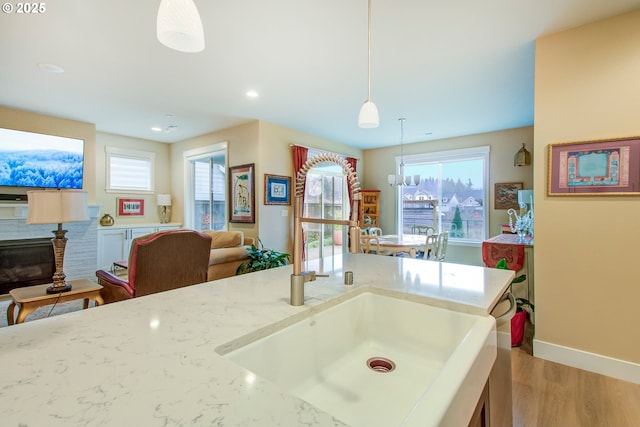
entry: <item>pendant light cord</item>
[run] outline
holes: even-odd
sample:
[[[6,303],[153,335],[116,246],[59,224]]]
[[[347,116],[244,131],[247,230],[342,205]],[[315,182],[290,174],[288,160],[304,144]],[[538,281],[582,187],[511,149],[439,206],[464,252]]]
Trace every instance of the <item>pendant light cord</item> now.
[[[370,102],[371,98],[371,41],[371,0],[368,0],[368,93],[367,102]]]
[[[405,118],[401,118],[397,120],[399,120],[401,125],[401,162],[400,164],[401,174],[404,175],[404,166],[403,151],[404,133],[404,129],[403,125],[404,125]]]

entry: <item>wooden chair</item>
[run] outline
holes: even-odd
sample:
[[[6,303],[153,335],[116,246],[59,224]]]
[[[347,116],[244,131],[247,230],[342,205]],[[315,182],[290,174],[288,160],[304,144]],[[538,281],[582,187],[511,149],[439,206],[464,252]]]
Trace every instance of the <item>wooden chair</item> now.
[[[382,229],[379,227],[369,227],[369,229],[368,230],[370,235],[374,236],[378,236],[378,237],[382,235]]]
[[[207,281],[207,276],[211,244],[211,236],[192,230],[177,230],[163,231],[139,237],[133,240],[128,261],[128,273],[126,277],[121,277],[104,270],[95,271],[99,284],[103,286],[101,293],[105,303],[114,302],[205,282]]]
[[[427,236],[423,258],[427,260],[444,261],[445,259],[448,242],[449,232],[443,232],[438,234],[432,234]]]
[[[413,235],[425,235],[429,236],[430,235],[435,234],[435,228],[431,226],[423,225],[415,225],[410,228]]]
[[[361,243],[361,251],[364,253],[369,253],[376,254],[380,252],[380,242],[378,236],[366,235],[361,235],[360,241]]]

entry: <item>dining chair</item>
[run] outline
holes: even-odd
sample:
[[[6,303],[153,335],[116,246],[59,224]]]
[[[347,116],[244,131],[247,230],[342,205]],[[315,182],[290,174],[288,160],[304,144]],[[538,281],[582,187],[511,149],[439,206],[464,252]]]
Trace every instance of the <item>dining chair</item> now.
[[[442,233],[428,235],[426,239],[425,248],[423,259],[430,260],[439,261],[443,261],[445,260],[448,243],[449,232],[440,232]]]
[[[415,225],[411,227],[411,233],[414,235],[430,235],[435,234],[435,228],[431,226],[425,225]]]
[[[361,251],[366,254],[378,254],[380,251],[380,242],[378,236],[366,235],[361,235]]]
[[[378,236],[378,237],[382,235],[382,229],[379,227],[369,227],[369,234],[373,236]]]

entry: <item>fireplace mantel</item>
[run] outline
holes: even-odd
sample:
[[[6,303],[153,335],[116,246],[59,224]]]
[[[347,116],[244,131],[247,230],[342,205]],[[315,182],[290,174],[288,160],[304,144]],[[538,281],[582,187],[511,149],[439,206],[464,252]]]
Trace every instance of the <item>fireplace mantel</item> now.
[[[27,202],[16,202],[4,203],[0,202],[0,220],[13,220],[22,218],[23,219],[27,219],[28,206]],[[97,218],[99,214],[100,210],[100,205],[91,205],[88,207],[89,211],[89,218]],[[1,235],[0,239],[2,239]]]

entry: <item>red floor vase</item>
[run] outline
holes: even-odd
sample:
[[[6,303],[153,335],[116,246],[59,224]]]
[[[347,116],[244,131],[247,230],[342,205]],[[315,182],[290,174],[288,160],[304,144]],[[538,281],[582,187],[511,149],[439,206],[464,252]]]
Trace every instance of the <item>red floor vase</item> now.
[[[523,340],[524,334],[524,328],[526,319],[527,311],[521,310],[515,313],[511,320],[511,343],[512,347],[517,347],[521,345]]]

